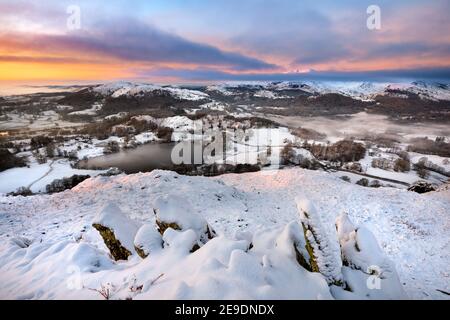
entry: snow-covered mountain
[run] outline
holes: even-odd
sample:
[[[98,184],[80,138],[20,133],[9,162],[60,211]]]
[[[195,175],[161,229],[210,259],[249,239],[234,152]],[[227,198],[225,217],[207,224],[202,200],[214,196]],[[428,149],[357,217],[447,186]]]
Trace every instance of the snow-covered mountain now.
[[[173,172],[159,171],[141,174],[91,178],[69,191],[52,195],[25,197],[0,197],[0,298],[37,299],[79,298],[92,299],[151,299],[273,299],[422,298],[447,299],[450,289],[448,279],[448,259],[450,190],[422,194],[391,188],[366,188],[345,182],[327,173],[296,168],[278,171],[223,175],[215,178],[181,176]],[[114,261],[93,223],[101,223],[111,228],[130,255],[127,261]],[[307,255],[302,225],[313,237],[308,240],[316,253],[318,272],[307,271],[310,265],[298,257]],[[376,267],[382,272],[377,286]],[[165,229],[170,221],[178,227]],[[344,282],[352,291],[344,290]],[[210,236],[201,238],[205,231]],[[144,260],[140,254],[149,254]]]
[[[409,83],[402,83],[347,81],[301,81],[297,82],[293,81],[285,82],[265,82],[257,81],[255,82],[230,82],[218,85],[208,87],[208,90],[215,91],[229,95],[234,94],[229,89],[246,89],[262,91],[300,90],[314,94],[319,94],[335,93],[340,94],[361,100],[372,100],[375,96],[393,94],[393,91],[403,92],[406,99],[408,93],[416,94],[423,99],[438,100],[450,100],[450,86],[445,83],[417,81]],[[278,97],[275,93],[272,97]],[[266,97],[271,98],[266,93]]]

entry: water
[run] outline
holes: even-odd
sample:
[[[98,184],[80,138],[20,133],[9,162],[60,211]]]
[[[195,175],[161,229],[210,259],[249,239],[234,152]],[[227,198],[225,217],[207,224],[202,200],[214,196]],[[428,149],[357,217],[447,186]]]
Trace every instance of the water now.
[[[117,153],[105,155],[85,160],[79,162],[79,167],[85,169],[107,169],[111,167],[116,167],[128,174],[140,172],[149,172],[156,169],[173,170],[175,166],[171,157],[172,151],[176,143],[151,143],[139,146],[136,148],[123,150]],[[189,142],[185,142],[186,147]]]

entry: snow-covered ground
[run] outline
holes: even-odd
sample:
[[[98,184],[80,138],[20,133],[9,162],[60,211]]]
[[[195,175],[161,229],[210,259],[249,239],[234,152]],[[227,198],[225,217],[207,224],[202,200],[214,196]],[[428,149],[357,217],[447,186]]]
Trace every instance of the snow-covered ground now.
[[[85,124],[77,122],[71,122],[62,120],[59,114],[54,111],[46,111],[38,115],[34,115],[30,114],[13,112],[7,113],[8,120],[0,121],[0,130],[13,130],[17,129],[38,130],[69,127],[81,126]]]
[[[98,103],[94,103],[91,108],[79,111],[70,112],[69,115],[96,115],[98,111],[99,111],[102,109],[102,105]]]
[[[92,178],[63,193],[28,197],[0,197],[0,298],[53,299],[57,298],[100,299],[107,291],[111,299],[179,299],[292,298],[323,299],[356,297],[348,292],[328,287],[324,277],[317,273],[310,273],[296,264],[292,245],[300,234],[299,221],[306,218],[299,209],[311,207],[296,200],[305,198],[315,207],[317,214],[313,222],[321,224],[321,236],[333,243],[339,239],[334,225],[339,215],[339,238],[346,257],[363,265],[373,261],[383,265],[387,264],[367,230],[373,231],[382,250],[393,263],[408,297],[420,299],[449,299],[442,291],[449,292],[450,190],[421,194],[393,188],[366,188],[345,182],[327,173],[294,168],[278,171],[265,171],[238,175],[229,174],[214,178],[182,176],[168,171],[154,171],[150,173]],[[144,261],[134,253],[127,261],[113,262],[99,234],[91,225],[105,206],[114,202],[127,218],[138,224],[154,225],[154,209],[175,207],[161,207],[161,200],[182,199],[175,208],[204,218],[219,235],[193,254],[189,253],[196,238],[192,230],[165,232],[163,238],[155,234],[149,237],[155,248]],[[383,281],[380,291],[357,287],[354,294],[363,292],[371,297],[403,297],[394,281]],[[343,267],[342,276],[352,284],[368,277],[363,273]],[[352,230],[342,217],[345,212],[355,225],[364,225],[357,234],[346,234]],[[336,244],[328,247],[330,260],[336,253]],[[362,252],[354,252],[355,242],[366,245],[359,248]],[[390,279],[396,275],[389,272],[384,275]],[[251,240],[254,249],[248,249]]]
[[[46,186],[56,179],[60,179],[66,177],[70,177],[74,175],[86,175],[95,176],[104,172],[104,170],[83,170],[72,168],[68,159],[58,159],[54,161],[50,160],[43,164],[39,164],[34,161],[27,167],[13,168],[0,172],[0,194],[4,193],[4,194],[15,191],[21,187],[29,187],[31,191],[35,193],[46,192]]]

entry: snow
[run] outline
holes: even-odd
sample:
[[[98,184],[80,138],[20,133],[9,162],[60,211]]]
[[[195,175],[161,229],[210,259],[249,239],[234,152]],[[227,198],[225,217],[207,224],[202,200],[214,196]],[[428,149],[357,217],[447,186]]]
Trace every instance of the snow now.
[[[105,96],[110,96],[113,98],[117,98],[123,96],[139,96],[145,93],[159,91],[168,93],[177,99],[195,101],[207,99],[209,98],[208,94],[195,90],[184,89],[175,87],[162,87],[157,85],[140,83],[122,82],[117,82],[109,83],[95,87],[93,91]]]
[[[201,109],[205,109],[217,111],[224,111],[227,105],[223,103],[215,101],[211,102],[208,103],[204,104],[203,104],[198,107]]]
[[[106,116],[104,119],[106,120],[110,120],[119,119],[126,117],[128,114],[128,112],[118,112],[118,113]]]
[[[326,233],[322,226],[322,222],[319,215],[311,201],[303,197],[296,198],[296,200],[298,211],[299,209],[301,223],[306,230],[306,236],[313,247],[314,251],[314,255],[317,260],[318,267],[329,283],[342,282],[342,277],[341,273],[342,263],[340,257],[340,250],[337,241],[329,241],[337,236]]]
[[[160,197],[156,200],[154,209],[155,211],[157,221],[167,224],[171,224],[175,223],[182,230],[190,230],[194,232],[195,240],[199,242],[199,245],[208,241],[207,235],[209,231],[209,227],[206,220],[200,215],[192,213],[193,211],[187,199],[182,197],[173,195],[169,196],[165,195]],[[192,250],[192,244],[190,248]]]
[[[258,90],[254,95],[254,97],[264,98],[273,99],[287,99],[291,98],[291,97],[283,95],[280,95],[271,91],[265,90]]]
[[[352,293],[350,294],[337,287],[333,289],[334,294],[339,297],[345,298],[354,295],[368,297],[374,299],[405,299],[407,296],[403,289],[393,264],[384,254],[372,233],[364,226],[355,228],[346,214],[342,214],[337,218],[336,225],[342,252],[342,256],[346,265],[342,271],[347,285],[352,289]],[[360,278],[365,278],[366,285],[360,285],[365,283]]]
[[[17,129],[36,130],[40,130],[56,128],[71,127],[79,126],[84,125],[83,123],[64,121],[56,112],[52,112],[49,114],[41,114],[36,116],[32,114],[28,114],[26,113],[20,114],[16,112],[5,113],[9,120],[0,121],[0,130],[13,130]]]
[[[271,91],[290,90],[300,90],[308,92],[312,94],[321,94],[336,93],[340,94],[364,101],[372,101],[376,95],[399,95],[392,93],[388,93],[387,90],[395,90],[395,89],[417,94],[423,99],[440,100],[450,100],[450,89],[448,84],[430,82],[416,81],[411,83],[405,82],[392,83],[386,82],[336,81],[308,81],[278,82],[256,81],[245,81],[241,82],[230,82],[209,87],[211,91],[230,92],[226,89],[242,87],[261,91],[256,96],[261,96],[269,98],[273,98],[277,95]]]
[[[94,103],[91,108],[79,111],[70,112],[69,115],[96,115],[98,111],[99,111],[102,109],[102,105],[98,103]]]
[[[13,168],[0,172],[0,193],[7,193],[16,191],[20,187],[29,187],[32,192],[37,193],[46,192],[46,186],[55,180],[66,177],[70,177],[76,174],[81,175],[86,175],[95,176],[104,172],[101,170],[84,170],[72,168],[69,161],[66,159],[59,159],[54,161],[49,161],[44,164],[40,164],[33,162],[27,167]]]
[[[93,224],[98,224],[102,226],[106,227],[111,230],[114,234],[115,238],[120,241],[121,245],[131,252],[134,252],[134,239],[139,227],[137,223],[127,217],[121,209],[114,202],[110,202],[103,208],[99,211],[93,221]]]
[[[88,179],[71,190],[60,194],[25,197],[0,197],[0,298],[45,299],[104,299],[98,292],[111,287],[112,299],[216,299],[301,299],[362,298],[393,297],[398,297],[398,286],[382,281],[382,289],[388,284],[392,290],[369,290],[366,284],[369,275],[346,266],[342,268],[343,277],[355,290],[353,294],[335,287],[330,288],[322,274],[309,272],[298,266],[292,249],[302,236],[296,199],[307,199],[313,204],[320,219],[322,234],[332,243],[338,244],[334,220],[343,212],[359,227],[354,238],[352,226],[339,233],[339,238],[358,242],[362,252],[344,251],[363,267],[370,263],[386,264],[384,259],[371,260],[381,252],[394,264],[407,297],[422,299],[449,299],[437,289],[449,292],[448,269],[449,220],[450,190],[420,194],[392,188],[365,188],[347,183],[327,173],[294,168],[277,171],[265,171],[238,175],[229,174],[214,178],[182,176],[168,171],[154,171],[150,173]],[[110,203],[115,202],[126,218],[153,227],[155,216],[151,208],[156,208],[161,198],[176,199],[188,195],[188,205],[184,206],[185,201],[176,201],[177,207],[204,218],[219,235],[191,254],[189,250],[193,237],[192,230],[170,231],[162,237],[167,245],[144,260],[135,254],[127,261],[113,262],[98,232],[91,226],[97,213]],[[376,248],[368,231],[379,241]],[[370,252],[369,256],[357,256],[366,252]]]
[[[163,241],[160,233],[156,229],[156,225],[147,223],[140,227],[135,237],[134,242],[134,246],[142,250],[147,255],[154,254],[162,249]]]
[[[134,136],[134,138],[138,143],[143,144],[154,141],[158,140],[158,139],[155,133],[151,132],[145,132]]]

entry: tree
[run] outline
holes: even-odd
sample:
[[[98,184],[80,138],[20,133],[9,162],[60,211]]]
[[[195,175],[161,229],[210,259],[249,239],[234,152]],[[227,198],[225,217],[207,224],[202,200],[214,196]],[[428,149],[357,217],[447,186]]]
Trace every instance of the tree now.
[[[54,143],[49,143],[46,147],[46,153],[47,157],[52,158],[55,156],[55,147]]]

